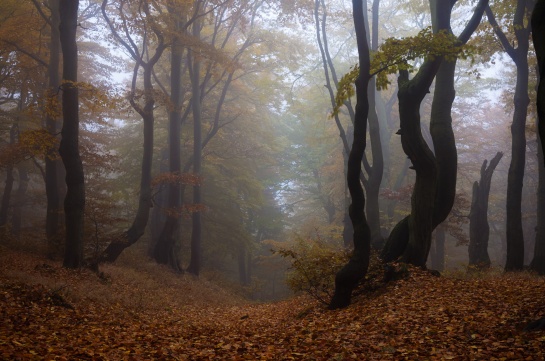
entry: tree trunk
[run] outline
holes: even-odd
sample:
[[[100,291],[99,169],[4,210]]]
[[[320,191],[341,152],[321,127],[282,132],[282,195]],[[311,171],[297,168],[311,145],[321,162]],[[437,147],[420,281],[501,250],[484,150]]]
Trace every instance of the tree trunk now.
[[[192,49],[190,56],[192,61],[192,70],[190,75],[192,88],[193,129],[194,127],[193,138],[194,145],[193,150],[193,173],[199,177],[201,176],[202,156],[202,131],[201,126],[202,106],[200,94],[200,60]],[[187,271],[194,275],[198,276],[201,268],[202,236],[202,227],[201,212],[197,211],[192,214],[191,252],[190,263]],[[193,203],[199,206],[202,202],[202,193],[200,182],[193,186]],[[193,35],[196,39],[200,39],[200,29],[201,25],[199,20],[196,20],[193,25]]]
[[[53,259],[58,256],[62,247],[61,236],[62,238],[61,219],[62,208],[61,204],[64,193],[61,182],[62,176],[64,172],[62,163],[58,156],[57,149],[52,149],[46,154],[45,161],[45,183],[47,202],[46,224],[47,254],[48,258]],[[51,14],[50,23],[51,38],[50,42],[48,70],[48,88],[47,93],[48,101],[48,105],[46,113],[46,128],[49,134],[57,137],[59,129],[59,121],[58,116],[60,100],[59,87],[60,86],[59,75],[60,53],[61,53],[60,44],[59,25],[60,21],[59,16],[59,0],[50,0],[49,5]]]
[[[535,240],[534,253],[533,259],[529,268],[541,275],[545,275],[545,164],[544,160],[543,149],[541,146],[541,142],[538,137],[538,179],[537,202],[537,220]]]
[[[431,269],[441,272],[445,269],[445,240],[446,236],[445,227],[441,224],[435,228],[435,237],[433,251],[431,254]]]
[[[539,82],[537,94],[537,104],[538,122],[539,136],[541,140],[542,153],[545,153],[545,0],[537,0],[532,15],[531,21],[532,33],[532,37],[535,51],[538,62]],[[542,161],[545,165],[545,159],[542,158]]]
[[[126,40],[122,39],[116,27],[111,21],[106,11],[108,0],[103,0],[101,7],[102,14],[111,32],[132,57],[135,62],[131,87],[131,96],[129,100],[134,110],[141,116],[143,123],[143,151],[141,168],[140,191],[138,207],[135,217],[131,226],[128,230],[112,241],[95,262],[114,262],[125,249],[137,242],[144,233],[149,219],[150,208],[153,206],[152,197],[151,180],[153,156],[154,128],[154,111],[155,101],[154,88],[152,82],[153,67],[158,62],[166,48],[163,35],[156,27],[151,28],[157,40],[155,51],[146,63],[143,59],[143,53],[150,51],[145,43],[143,47],[142,55],[132,39]],[[143,67],[144,107],[140,106],[135,98],[136,83],[140,67]],[[141,8],[145,16],[150,16],[149,2],[143,2]],[[127,28],[120,31],[126,30],[125,34],[129,33]]]
[[[368,125],[370,139],[373,165],[370,169],[366,190],[366,210],[367,218],[371,233],[371,244],[373,248],[378,250],[382,249],[384,242],[381,232],[379,198],[380,188],[383,176],[384,168],[384,160],[381,141],[380,126],[377,111],[377,104],[376,100],[377,96],[375,77],[369,79],[368,90],[369,111],[368,118]],[[372,51],[377,51],[378,47],[378,42],[379,0],[374,0],[372,8],[372,27],[370,47]],[[367,10],[364,4],[364,16],[367,16]],[[369,36],[369,27],[367,22],[367,33]]]
[[[78,59],[76,37],[78,8],[79,0],[59,0],[60,22],[59,28],[60,38],[63,54],[63,80],[62,101],[63,117],[62,138],[60,143],[59,152],[66,170],[66,177],[67,193],[64,201],[65,221],[66,225],[64,267],[69,268],[80,268],[83,261],[83,238],[85,194],[83,167],[79,151],[79,105],[77,79],[77,73]]]
[[[152,75],[152,67],[149,63],[142,66],[144,69],[143,77],[144,81],[145,105],[140,114],[142,118],[144,127],[143,132],[143,152],[141,168],[140,192],[137,212],[130,228],[117,239],[111,242],[101,255],[99,261],[113,262],[119,257],[123,250],[137,242],[144,233],[146,228],[152,203],[151,173],[152,173],[154,129],[154,112],[153,112],[155,101],[153,93],[153,87],[151,79]],[[138,108],[134,101],[132,106]]]
[[[13,165],[9,165],[6,170],[6,176],[5,187],[2,195],[2,199],[0,205],[0,234],[7,234],[7,223],[9,212],[11,195],[13,188],[14,180],[13,171],[14,167]],[[14,145],[16,141],[18,132],[18,122],[14,120],[14,122],[10,128],[10,145]]]
[[[361,166],[364,155],[366,144],[367,119],[369,108],[367,89],[369,81],[370,62],[369,49],[366,35],[363,0],[353,0],[353,16],[359,57],[360,73],[356,81],[356,92],[357,102],[354,120],[354,139],[349,156],[348,165],[347,181],[352,201],[349,211],[354,230],[353,240],[354,244],[354,251],[348,263],[335,275],[335,291],[328,308],[334,309],[347,307],[350,303],[352,291],[366,275],[369,264],[371,236],[365,213],[365,196],[360,180]]]
[[[517,48],[513,47],[498,25],[490,8],[486,8],[487,17],[504,49],[516,65],[517,73],[516,85],[514,97],[514,111],[511,129],[512,140],[511,153],[511,160],[508,173],[506,207],[506,227],[507,255],[505,267],[506,271],[522,270],[524,265],[524,239],[522,223],[522,191],[525,166],[526,142],[526,125],[527,109],[529,104],[528,85],[529,68],[528,70],[529,27],[525,25],[525,16],[527,11],[532,10],[527,8],[528,2],[524,0],[518,0],[513,21],[514,30],[517,41]]]
[[[169,113],[169,170],[171,174],[179,176],[181,173],[181,159],[180,155],[181,151],[180,139],[181,135],[181,76],[182,54],[183,50],[179,40],[176,36],[171,47],[171,69],[170,80],[171,84],[170,105],[172,109]],[[166,221],[158,240],[154,255],[157,262],[165,264],[167,263],[178,272],[182,271],[174,250],[178,234],[181,203],[181,197],[180,182],[177,181],[168,183],[168,211],[166,217]],[[180,20],[176,20],[177,30],[181,30]]]
[[[496,167],[504,153],[498,152],[487,168],[487,160],[483,161],[480,174],[480,181],[473,184],[473,191],[470,215],[470,238],[468,250],[469,254],[469,266],[478,269],[488,268],[491,262],[488,253],[489,230],[490,230],[487,216],[488,210],[488,203],[492,176]]]
[[[24,203],[26,194],[28,187],[29,179],[27,165],[24,161],[23,163],[19,164],[18,169],[19,181],[17,190],[15,196],[15,200],[13,203],[12,228],[12,233],[14,237],[19,238],[21,232],[22,224],[22,210]]]

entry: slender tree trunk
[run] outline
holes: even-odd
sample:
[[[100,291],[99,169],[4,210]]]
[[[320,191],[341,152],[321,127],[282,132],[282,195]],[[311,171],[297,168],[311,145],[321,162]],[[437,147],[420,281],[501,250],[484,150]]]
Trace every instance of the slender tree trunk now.
[[[475,181],[473,185],[473,192],[470,215],[470,240],[468,249],[469,255],[469,266],[480,269],[489,267],[491,262],[488,253],[489,230],[488,215],[488,203],[492,176],[495,169],[504,153],[498,152],[494,158],[490,162],[490,164],[487,168],[487,160],[484,161],[481,169],[479,182]]]
[[[9,212],[11,195],[12,193],[14,181],[14,177],[13,173],[14,167],[13,165],[9,165],[6,170],[6,178],[4,190],[2,195],[2,199],[0,205],[0,234],[3,234],[7,233],[7,223]],[[10,128],[10,145],[14,145],[16,141],[18,132],[18,122],[15,120]]]
[[[539,82],[537,94],[537,102],[538,122],[539,136],[541,140],[542,153],[545,153],[545,0],[537,0],[537,1],[533,10],[531,21],[532,33],[532,37],[535,51],[538,62]],[[545,165],[545,159],[542,159],[542,160]]]
[[[445,244],[446,234],[444,225],[440,224],[435,229],[435,236],[433,252],[431,254],[431,269],[436,270],[442,272],[445,267]]]
[[[541,275],[545,275],[545,165],[543,151],[538,137],[538,177],[537,204],[537,220],[534,251],[534,256],[529,268]]]
[[[21,232],[22,224],[22,209],[24,205],[25,198],[28,187],[29,179],[27,166],[24,162],[19,164],[18,169],[19,181],[17,190],[15,195],[15,199],[13,203],[12,226],[12,233],[14,237],[19,238]]]
[[[355,84],[357,101],[354,123],[354,139],[348,161],[347,181],[352,201],[349,211],[354,230],[353,240],[354,244],[354,251],[348,263],[335,275],[335,291],[328,308],[334,309],[347,307],[350,303],[352,291],[365,276],[369,265],[371,234],[365,214],[365,196],[360,180],[361,166],[366,146],[367,118],[369,110],[368,96],[367,92],[369,80],[370,63],[369,48],[366,35],[363,0],[353,0],[353,16],[358,48],[360,72]]]
[[[201,117],[202,115],[200,91],[200,61],[192,49],[190,56],[192,60],[191,82],[192,86],[192,100],[194,137],[193,172],[196,176],[201,177],[202,155],[202,140]],[[188,272],[194,275],[199,275],[201,267],[202,249],[202,227],[201,212],[197,211],[192,214],[191,252],[190,264],[188,268]],[[202,204],[202,191],[200,183],[193,186],[193,202],[196,206]],[[198,39],[200,36],[200,21],[196,20],[193,25],[193,36]]]
[[[498,25],[490,7],[486,8],[487,17],[504,49],[516,65],[517,73],[514,101],[514,111],[511,129],[512,140],[511,153],[511,160],[508,173],[506,207],[506,227],[507,255],[505,267],[506,271],[522,270],[524,263],[524,237],[522,223],[522,192],[525,167],[526,141],[525,137],[527,110],[530,101],[528,93],[528,81],[529,71],[528,67],[529,33],[530,29],[525,23],[526,12],[533,10],[526,7],[531,4],[525,0],[518,0],[513,20],[514,30],[517,41],[517,48],[513,47]]]
[[[111,21],[106,10],[109,0],[103,0],[101,7],[102,14],[114,36],[128,52],[135,62],[131,87],[131,96],[129,100],[132,106],[142,119],[143,123],[143,151],[141,167],[140,192],[137,212],[130,228],[110,243],[95,262],[114,262],[126,248],[137,242],[144,233],[149,219],[150,209],[153,205],[152,198],[151,177],[152,171],[154,136],[154,114],[155,98],[152,80],[153,68],[161,57],[166,47],[163,34],[153,26],[151,28],[157,40],[155,51],[146,63],[143,59],[143,53],[148,51],[147,45],[144,45],[143,50],[139,50],[132,39],[125,40],[119,35],[122,30],[127,30],[124,34],[128,34],[128,29],[123,29],[119,31]],[[144,103],[142,108],[135,98],[136,82],[140,68],[143,69]],[[146,17],[151,16],[148,2],[143,2],[141,10]]]
[[[176,36],[171,47],[171,89],[170,100],[172,109],[169,114],[169,170],[171,174],[178,176],[181,174],[181,161],[180,157],[181,149],[180,141],[181,133],[181,77],[182,55],[183,50],[179,40]],[[164,226],[158,240],[154,255],[157,263],[167,263],[175,270],[181,272],[182,270],[174,251],[174,245],[176,244],[181,214],[181,198],[180,181],[168,183],[168,210]],[[177,30],[181,32],[181,25],[179,20],[176,20]]]
[[[60,12],[60,24],[59,28],[60,38],[63,54],[63,87],[62,91],[63,117],[62,138],[60,144],[59,152],[66,170],[66,178],[67,192],[64,203],[66,231],[65,240],[65,253],[63,266],[67,268],[78,268],[82,266],[83,258],[83,238],[85,195],[83,167],[79,151],[79,105],[77,79],[78,59],[76,37],[78,8],[79,0],[60,0],[59,6]]]
[[[64,173],[62,161],[58,157],[57,149],[52,149],[46,154],[45,161],[45,183],[47,202],[46,224],[47,254],[48,258],[52,259],[57,257],[62,247],[61,241],[62,233],[61,227],[62,199],[65,192],[61,190],[62,188],[61,180]],[[50,0],[49,5],[51,14],[50,23],[51,38],[50,43],[50,53],[48,67],[48,81],[47,100],[46,127],[48,133],[56,137],[59,130],[59,119],[58,114],[60,110],[59,71],[61,49],[60,44],[59,25],[60,21],[59,16],[59,0]]]

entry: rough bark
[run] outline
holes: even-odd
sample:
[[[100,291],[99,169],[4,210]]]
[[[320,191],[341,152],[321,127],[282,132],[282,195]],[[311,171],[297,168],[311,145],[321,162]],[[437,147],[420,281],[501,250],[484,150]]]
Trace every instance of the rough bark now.
[[[65,252],[63,266],[67,268],[78,268],[82,266],[83,260],[83,234],[85,198],[84,175],[79,149],[79,101],[77,81],[78,58],[76,37],[78,8],[79,0],[60,0],[59,7],[60,21],[59,30],[63,56],[62,108],[63,112],[63,124],[59,152],[66,170],[66,181],[67,191],[64,202],[66,232],[65,237]]]
[[[473,193],[470,214],[469,218],[470,238],[468,250],[469,256],[469,266],[475,268],[481,269],[489,267],[491,262],[488,253],[488,245],[490,228],[488,221],[488,203],[492,176],[495,169],[502,157],[504,153],[498,152],[487,167],[487,159],[483,162],[480,173],[480,178],[479,182],[475,181],[473,185]]]
[[[366,36],[363,7],[363,0],[353,0],[353,17],[356,34],[359,59],[360,73],[356,81],[356,93],[357,101],[354,122],[354,139],[348,161],[347,181],[352,201],[349,210],[350,218],[354,228],[353,240],[354,250],[349,262],[335,275],[335,291],[328,308],[333,309],[347,307],[350,303],[352,291],[365,276],[369,265],[370,247],[370,231],[365,214],[365,196],[360,180],[361,166],[364,155],[366,144],[367,119],[369,108],[367,89],[369,80],[370,61],[368,44]]]
[[[61,248],[61,239],[62,235],[61,222],[62,207],[61,206],[62,197],[65,192],[61,190],[62,169],[63,165],[58,156],[56,149],[52,149],[46,154],[45,161],[45,183],[47,202],[46,225],[47,253],[48,257],[52,259],[58,255]],[[59,80],[60,50],[59,21],[59,0],[50,0],[49,5],[51,14],[50,21],[50,35],[48,72],[48,86],[47,95],[49,104],[45,121],[48,133],[56,137],[59,130],[59,120],[56,114],[60,103]]]
[[[538,137],[538,179],[537,202],[537,220],[534,251],[534,255],[529,268],[541,275],[545,275],[545,168],[543,150]]]
[[[538,128],[541,141],[542,152],[545,153],[545,0],[537,0],[532,13],[531,23],[532,33],[532,38],[536,55],[538,61],[539,81],[537,96]],[[542,160],[545,165],[545,159],[542,159]]]

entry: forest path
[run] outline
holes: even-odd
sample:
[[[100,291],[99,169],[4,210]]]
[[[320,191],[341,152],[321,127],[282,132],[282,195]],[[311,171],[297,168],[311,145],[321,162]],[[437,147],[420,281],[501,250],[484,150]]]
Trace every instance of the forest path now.
[[[0,255],[0,360],[316,360],[545,360],[545,331],[524,332],[523,328],[530,321],[545,315],[545,279],[526,274],[461,277],[437,277],[413,268],[408,278],[391,283],[377,292],[359,295],[346,310],[330,311],[304,296],[269,304],[246,303],[211,284],[184,277],[163,277],[159,285],[153,274],[109,266],[112,277],[103,281],[88,271],[70,271],[37,257],[2,249]]]

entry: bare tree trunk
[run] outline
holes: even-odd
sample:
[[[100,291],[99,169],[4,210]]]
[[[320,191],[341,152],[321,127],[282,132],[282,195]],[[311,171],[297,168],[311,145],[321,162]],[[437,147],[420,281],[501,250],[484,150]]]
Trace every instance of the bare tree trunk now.
[[[545,275],[545,166],[543,150],[541,146],[541,142],[538,137],[538,179],[537,202],[537,220],[535,240],[534,253],[533,259],[529,268],[541,275]]]
[[[181,131],[181,87],[182,45],[179,38],[175,37],[171,47],[171,71],[170,78],[171,92],[170,96],[171,108],[169,115],[169,172],[174,175],[181,176],[181,147],[180,143]],[[174,251],[180,224],[181,210],[181,195],[180,182],[176,181],[168,184],[168,198],[167,202],[168,210],[164,226],[159,236],[154,254],[155,259],[159,263],[168,264],[178,272],[182,271]],[[181,20],[176,18],[175,22],[177,31],[181,31],[182,27]],[[172,16],[178,16],[170,9],[168,9]]]
[[[2,199],[0,205],[0,234],[4,234],[7,233],[7,223],[9,212],[11,195],[12,193],[14,181],[14,177],[13,173],[14,167],[13,165],[8,165],[6,172],[6,176],[5,187],[2,195]],[[18,122],[15,120],[10,128],[10,143],[11,145],[15,144],[17,138],[18,130]]]
[[[489,230],[488,215],[488,203],[492,176],[496,167],[504,153],[498,152],[487,167],[487,159],[483,163],[481,169],[479,182],[475,181],[473,185],[473,192],[470,215],[470,241],[468,249],[469,255],[469,266],[481,269],[489,267],[491,262],[488,253]]]
[[[193,50],[190,55],[192,62],[191,72],[192,96],[193,122],[194,131],[193,136],[194,147],[193,148],[193,173],[197,176],[201,176],[202,156],[202,140],[201,117],[202,115],[200,91],[200,61]],[[197,211],[192,214],[191,252],[190,263],[187,271],[194,275],[199,275],[201,269],[202,247],[202,225],[201,212]],[[193,186],[193,203],[197,205],[202,204],[202,191],[200,183]],[[201,23],[197,18],[193,25],[193,36],[198,39],[200,38]]]
[[[65,253],[63,266],[67,268],[78,268],[82,266],[83,258],[83,238],[85,195],[83,167],[79,151],[79,105],[77,79],[78,58],[76,41],[77,19],[79,0],[60,0],[59,6],[60,12],[60,40],[63,52],[63,89],[62,93],[63,117],[62,137],[59,150],[66,172],[66,178],[67,192],[64,203],[66,229],[65,242]]]
[[[20,236],[22,225],[22,209],[24,205],[25,198],[28,187],[29,179],[27,165],[24,161],[23,163],[19,164],[18,169],[19,181],[18,186],[13,204],[12,225],[12,232],[13,236],[17,238]]]
[[[445,240],[446,236],[445,227],[441,224],[435,228],[435,238],[433,246],[433,251],[431,254],[431,269],[436,270],[442,272],[445,267]]]
[[[532,36],[535,51],[538,62],[539,82],[537,94],[537,102],[538,122],[539,136],[541,140],[542,154],[545,154],[545,0],[537,0],[533,11],[531,20]],[[545,165],[545,158],[541,160]]]
[[[528,78],[529,74],[528,63],[529,40],[530,30],[526,23],[525,17],[527,12],[533,10],[526,7],[531,5],[525,0],[518,0],[513,21],[514,30],[517,41],[517,48],[514,47],[498,25],[490,7],[486,8],[487,17],[504,49],[516,65],[517,72],[516,85],[514,97],[514,111],[511,129],[512,140],[511,153],[511,160],[509,168],[507,184],[506,215],[506,225],[507,257],[505,267],[506,271],[522,270],[524,265],[524,237],[522,223],[522,193],[526,153],[526,125],[527,109],[530,101],[528,93]]]
[[[357,102],[354,120],[354,141],[349,155],[347,180],[352,202],[349,209],[354,231],[353,239],[354,251],[348,263],[335,275],[335,291],[329,305],[330,310],[347,307],[350,303],[352,291],[365,276],[369,265],[371,234],[365,214],[365,196],[360,180],[361,166],[366,146],[367,118],[369,111],[369,107],[367,90],[370,77],[370,58],[365,26],[363,0],[353,0],[353,15],[356,34],[359,58],[360,73],[355,83]]]
[[[47,249],[47,256],[52,259],[57,257],[62,247],[61,236],[62,238],[61,219],[62,209],[61,204],[64,194],[61,174],[64,175],[63,165],[61,160],[58,157],[57,149],[52,149],[46,154],[45,161],[45,184],[47,200],[46,227]],[[60,55],[61,51],[60,46],[59,23],[59,0],[50,0],[49,5],[51,13],[50,24],[51,38],[50,42],[48,70],[48,78],[47,103],[49,104],[46,116],[46,128],[48,133],[56,137],[60,128],[58,112],[59,112],[60,96],[59,85],[60,87],[59,75]]]

